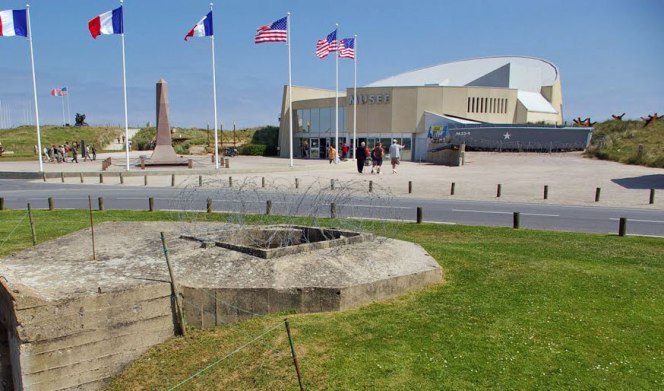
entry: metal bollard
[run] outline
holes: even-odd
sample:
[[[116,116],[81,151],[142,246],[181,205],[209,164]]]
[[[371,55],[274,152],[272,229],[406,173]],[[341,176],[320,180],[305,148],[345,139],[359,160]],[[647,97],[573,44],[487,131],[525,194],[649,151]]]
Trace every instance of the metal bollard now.
[[[599,202],[600,200],[601,188],[597,187],[596,189],[595,196],[595,202]]]
[[[423,208],[421,207],[417,207],[416,212],[416,222],[417,224],[421,224],[422,223],[423,215]]]
[[[297,178],[295,178],[295,188],[298,189],[299,189],[299,179]]]
[[[502,188],[501,184],[498,184],[497,187],[496,197],[499,198],[501,197],[501,192]]]
[[[48,181],[46,179],[46,174],[44,173],[42,173],[42,177],[44,182]]]
[[[335,187],[334,182],[335,182],[334,179],[330,179],[330,189],[333,190],[334,190]]]
[[[513,228],[515,229],[519,229],[520,225],[520,212],[514,212],[513,215]]]
[[[455,193],[455,182],[452,182],[451,184],[450,195],[454,195]]]
[[[49,211],[53,211],[54,209],[54,201],[53,197],[48,197],[48,207]]]
[[[409,181],[408,184],[408,193],[411,194],[412,192],[412,181]]]
[[[99,183],[103,183],[103,173],[100,173],[99,176]]]
[[[149,197],[149,212],[153,212],[154,210],[154,197]]]
[[[82,173],[79,173],[80,181],[80,183],[84,183],[84,178]]]
[[[188,159],[188,163],[187,165],[189,169],[192,169],[193,167],[193,161],[192,159]]]
[[[140,160],[140,166],[141,170],[144,170],[145,168],[145,160],[146,159],[142,158]]]
[[[200,174],[198,178],[199,187],[201,187],[203,184],[202,177]]]
[[[373,192],[373,182],[371,179],[369,182],[369,192]]]
[[[232,187],[233,185],[233,179],[230,175],[229,177],[229,187]]]
[[[548,199],[548,189],[549,191],[548,185],[546,185],[544,186],[543,199]]]
[[[336,205],[334,202],[330,204],[330,215],[332,219],[336,219]]]
[[[262,177],[262,179],[261,184],[262,188],[266,188],[265,187],[266,180],[265,182],[265,177]]]
[[[61,172],[61,182],[63,183],[65,182],[64,173],[65,172]]]
[[[124,178],[122,173],[119,174],[120,184],[124,184]]]
[[[211,198],[207,198],[206,205],[206,212],[208,213],[212,213],[213,211],[213,200]]]
[[[224,160],[224,164],[225,168],[229,168],[230,166],[230,160],[229,158],[225,158]]]
[[[147,186],[148,184],[148,178],[146,174],[144,177],[144,186]]]
[[[98,197],[98,209],[99,211],[103,211],[104,209],[104,201],[103,197]]]
[[[272,210],[272,202],[271,200],[267,200],[266,203],[266,215],[270,215]]]
[[[622,237],[626,235],[627,227],[627,218],[623,217],[621,217],[619,221],[619,236]]]
[[[649,204],[654,204],[655,200],[655,189],[653,188],[654,189],[650,189]]]

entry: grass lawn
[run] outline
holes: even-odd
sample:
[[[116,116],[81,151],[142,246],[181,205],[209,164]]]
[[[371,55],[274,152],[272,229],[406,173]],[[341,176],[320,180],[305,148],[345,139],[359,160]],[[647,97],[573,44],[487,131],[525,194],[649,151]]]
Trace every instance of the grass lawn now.
[[[446,283],[419,292],[342,313],[269,315],[210,330],[191,330],[187,336],[174,338],[150,350],[110,385],[108,390],[167,390],[201,369],[216,364],[181,386],[179,390],[297,390],[297,384],[282,321],[288,315],[306,389],[349,390],[533,389],[664,390],[664,239],[463,226],[400,224],[392,230],[398,238],[419,243],[444,267]],[[87,211],[35,211],[37,237],[41,241],[87,226]],[[29,229],[23,211],[0,211],[0,256],[30,245]],[[176,219],[178,215],[167,213],[108,211],[95,213],[95,221]],[[222,361],[223,357],[265,332],[262,337]]]

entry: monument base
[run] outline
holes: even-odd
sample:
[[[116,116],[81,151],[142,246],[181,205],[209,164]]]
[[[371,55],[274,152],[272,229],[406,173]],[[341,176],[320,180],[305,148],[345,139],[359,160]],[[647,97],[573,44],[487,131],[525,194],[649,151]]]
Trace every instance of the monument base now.
[[[189,165],[188,159],[185,159],[178,156],[171,145],[157,145],[154,150],[150,158],[143,161],[142,165],[148,166],[175,165]]]

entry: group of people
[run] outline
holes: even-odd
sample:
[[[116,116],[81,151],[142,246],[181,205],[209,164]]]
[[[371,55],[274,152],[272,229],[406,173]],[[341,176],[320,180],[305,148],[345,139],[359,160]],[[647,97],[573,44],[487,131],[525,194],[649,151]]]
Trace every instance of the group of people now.
[[[357,169],[359,173],[363,173],[366,161],[370,157],[372,166],[371,173],[380,174],[385,154],[382,143],[377,143],[371,151],[366,145],[365,142],[361,142],[356,151]],[[397,140],[393,139],[392,143],[389,148],[389,152],[393,174],[397,174],[397,169],[401,156],[401,151],[405,146],[398,144]]]
[[[89,160],[96,160],[96,147],[93,145],[86,146],[82,151],[77,142],[70,144],[67,142],[61,145],[51,145],[51,147],[44,147],[42,152],[44,161],[47,162],[58,163],[67,162],[78,163],[79,150],[81,150],[81,156],[85,161]],[[68,159],[71,154],[71,160]]]
[[[334,145],[330,145],[328,149],[327,155],[330,165],[334,162],[336,163],[337,153],[337,151]],[[342,154],[340,159],[344,161],[347,160],[349,150],[350,150],[349,146],[347,144],[343,144],[341,150]]]

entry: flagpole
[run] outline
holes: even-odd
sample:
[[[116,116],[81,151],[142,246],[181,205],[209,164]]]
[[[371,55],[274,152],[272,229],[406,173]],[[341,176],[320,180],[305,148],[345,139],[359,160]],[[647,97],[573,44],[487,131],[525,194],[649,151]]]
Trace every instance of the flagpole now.
[[[67,87],[67,92],[66,96],[67,104],[67,121],[65,121],[65,125],[67,124],[69,119],[71,119],[70,110],[70,94],[69,87]]]
[[[339,116],[338,112],[339,88],[339,38],[338,23],[335,24],[336,30],[336,48],[335,65],[336,71],[335,78],[336,82],[335,91],[335,148],[337,149],[337,153],[335,157],[335,163],[339,163],[339,147],[338,138],[339,126],[338,122]]]
[[[129,156],[129,148],[128,125],[127,100],[126,76],[125,53],[124,25],[124,11],[122,17],[122,31],[121,35],[122,55],[122,61],[123,83],[124,107],[125,131],[125,138],[126,160],[126,170],[129,171],[130,169]],[[120,0],[121,8],[123,5],[123,0]]]
[[[65,100],[64,95],[61,95],[62,112],[63,122],[63,126],[65,126]]]
[[[34,97],[35,107],[35,116],[38,141],[38,150],[39,168],[40,172],[43,172],[42,152],[40,127],[38,106],[37,93],[34,58],[31,29],[30,14],[29,3],[26,6],[27,21],[28,37],[32,69],[33,93]]]
[[[213,91],[214,119],[214,127],[215,149],[215,168],[219,170],[218,139],[218,128],[217,121],[218,123],[217,102],[216,79],[215,51],[215,39],[214,34],[211,35],[212,69]],[[213,3],[209,3],[211,13],[213,8]]]
[[[356,107],[357,109],[357,58],[358,54],[357,41],[357,33],[354,36],[354,86],[353,109],[353,160],[357,159],[356,158],[357,140],[356,134],[357,112]]]
[[[288,59],[289,87],[288,91],[289,101],[289,149],[290,167],[294,167],[293,158],[293,123],[292,100],[292,85],[291,62],[291,16],[290,11],[287,15],[287,35],[288,43],[287,41],[288,51]]]

